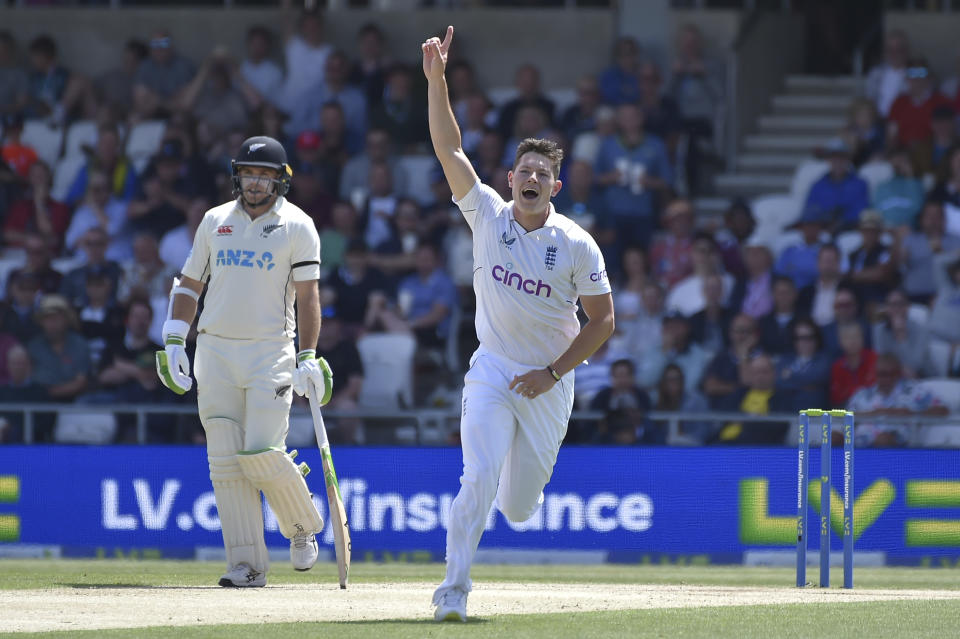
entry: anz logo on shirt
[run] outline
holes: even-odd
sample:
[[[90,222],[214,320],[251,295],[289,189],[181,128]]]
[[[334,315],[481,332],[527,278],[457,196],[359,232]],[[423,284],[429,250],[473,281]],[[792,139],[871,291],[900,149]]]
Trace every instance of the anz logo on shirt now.
[[[273,261],[273,255],[269,252],[263,252],[258,257],[256,251],[239,249],[235,250],[231,249],[220,249],[217,254],[215,264],[217,266],[237,266],[247,268],[256,268],[269,271],[277,265]]]

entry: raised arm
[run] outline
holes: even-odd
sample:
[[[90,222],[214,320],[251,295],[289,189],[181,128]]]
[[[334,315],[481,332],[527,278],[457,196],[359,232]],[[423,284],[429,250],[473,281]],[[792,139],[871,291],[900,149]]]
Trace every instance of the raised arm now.
[[[461,135],[450,104],[447,84],[444,74],[454,30],[453,26],[448,26],[444,40],[433,37],[422,43],[423,61],[423,69],[428,82],[428,111],[431,140],[437,157],[442,167],[452,193],[457,200],[462,199],[479,180],[461,145]]]

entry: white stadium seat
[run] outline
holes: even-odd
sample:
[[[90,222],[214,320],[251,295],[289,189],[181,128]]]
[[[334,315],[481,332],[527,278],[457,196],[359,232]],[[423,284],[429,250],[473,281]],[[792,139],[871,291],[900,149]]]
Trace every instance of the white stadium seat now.
[[[126,154],[133,164],[138,174],[142,172],[149,162],[152,156],[156,154],[161,145],[166,126],[164,121],[154,120],[139,123],[131,129],[126,146]]]
[[[800,214],[802,202],[790,194],[772,194],[756,197],[750,204],[752,212],[759,226],[764,227],[768,226],[783,229],[789,226],[797,220]]]
[[[96,122],[92,120],[81,120],[73,123],[67,131],[64,153],[65,158],[84,155],[83,146],[91,147],[96,144],[98,132]]]
[[[27,120],[24,124],[22,142],[35,150],[39,158],[52,168],[60,154],[61,147],[63,140],[63,129],[50,126],[46,121],[38,120]]]
[[[405,172],[407,180],[406,195],[416,200],[423,206],[433,201],[433,194],[431,188],[431,172],[439,166],[434,156],[430,155],[407,155],[399,157],[398,164]]]
[[[397,408],[413,405],[413,364],[416,341],[413,336],[406,334],[392,334],[382,333],[366,335],[358,339],[356,344],[364,369],[364,379],[360,393],[359,404],[363,407]]]
[[[829,163],[821,160],[811,159],[805,161],[798,165],[794,173],[791,185],[791,195],[796,198],[802,203],[806,201],[811,186],[825,174],[829,168]]]
[[[890,163],[882,161],[872,162],[862,165],[857,174],[868,183],[871,199],[878,185],[888,180],[893,177],[894,173],[893,167]]]
[[[51,190],[51,195],[55,200],[64,201],[71,186],[81,168],[86,164],[86,156],[82,155],[74,155],[72,156],[66,156],[58,161],[53,168],[53,184]]]

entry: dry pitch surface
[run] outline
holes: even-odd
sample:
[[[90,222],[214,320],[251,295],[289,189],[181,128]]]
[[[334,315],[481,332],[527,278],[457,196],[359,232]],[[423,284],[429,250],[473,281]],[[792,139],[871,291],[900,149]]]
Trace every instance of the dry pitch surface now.
[[[18,632],[278,622],[387,620],[430,618],[430,600],[435,584],[423,582],[356,584],[343,592],[334,584],[284,584],[249,590],[224,589],[214,586],[86,586],[0,591],[0,618],[5,632]],[[907,589],[895,590],[857,589],[852,591],[812,589],[676,585],[507,583],[477,583],[469,601],[469,614],[478,616],[614,610],[792,604],[796,603],[847,603],[888,600],[960,600],[960,591]]]

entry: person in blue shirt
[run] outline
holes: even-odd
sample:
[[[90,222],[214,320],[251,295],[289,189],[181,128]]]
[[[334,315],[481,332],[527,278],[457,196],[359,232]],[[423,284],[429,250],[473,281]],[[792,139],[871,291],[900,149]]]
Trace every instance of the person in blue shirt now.
[[[603,71],[599,78],[599,82],[602,101],[607,104],[614,105],[637,103],[640,99],[640,46],[634,38],[627,36],[623,36],[617,40],[614,48],[613,63]]]
[[[637,104],[624,104],[617,108],[617,132],[602,141],[598,154],[595,170],[597,184],[603,188],[604,203],[609,214],[619,242],[637,244],[646,247],[656,226],[657,196],[671,190],[673,181],[673,169],[669,161],[665,145],[661,139],[644,131],[644,116]]]
[[[808,207],[797,224],[802,234],[802,239],[800,243],[788,246],[780,254],[774,269],[775,274],[788,277],[794,282],[798,290],[802,289],[814,283],[818,274],[817,259],[822,245],[821,234],[823,230],[824,215],[817,207]]]
[[[457,293],[455,284],[441,266],[438,248],[432,244],[424,243],[418,247],[416,254],[416,273],[402,280],[398,288],[398,304],[400,312],[415,335],[419,344],[426,347],[436,347],[442,345],[450,332],[452,312],[457,303]]]
[[[858,176],[851,162],[851,150],[845,141],[839,137],[831,140],[824,149],[830,164],[829,172],[812,185],[806,200],[806,207],[815,206],[827,214],[833,226],[843,229],[857,227],[860,212],[869,206],[869,188],[865,180]]]

